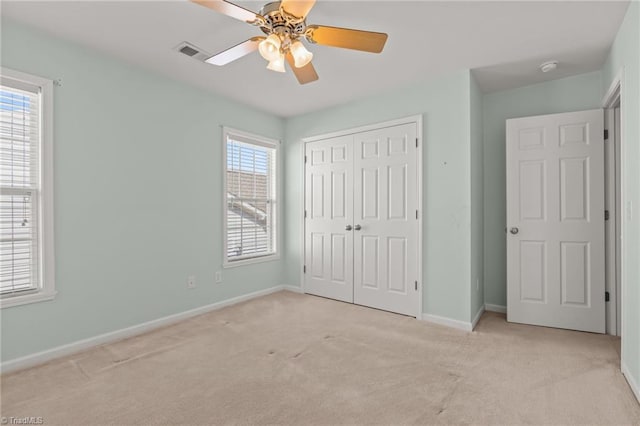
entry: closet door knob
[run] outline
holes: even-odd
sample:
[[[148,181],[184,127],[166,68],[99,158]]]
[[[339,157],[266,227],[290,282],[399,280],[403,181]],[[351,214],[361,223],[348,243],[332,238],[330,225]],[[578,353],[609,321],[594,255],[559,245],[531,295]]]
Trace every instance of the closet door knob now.
[[[351,231],[353,229],[351,225],[347,225],[345,228],[346,231]]]
[[[357,231],[361,230],[361,226],[358,224],[356,225],[355,225],[354,229]]]

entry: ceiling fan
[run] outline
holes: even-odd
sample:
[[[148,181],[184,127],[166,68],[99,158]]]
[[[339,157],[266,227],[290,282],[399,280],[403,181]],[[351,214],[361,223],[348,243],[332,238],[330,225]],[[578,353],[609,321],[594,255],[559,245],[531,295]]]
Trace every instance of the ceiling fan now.
[[[311,62],[313,54],[307,50],[301,40],[311,43],[375,53],[379,53],[383,50],[388,34],[344,28],[306,24],[306,16],[314,5],[316,0],[285,0],[268,3],[257,13],[224,0],[190,0],[190,1],[260,28],[267,35],[254,37],[208,58],[205,62],[220,66],[225,65],[257,50],[268,63],[267,68],[272,71],[285,72],[285,60],[289,65],[301,85],[317,80],[318,76]]]

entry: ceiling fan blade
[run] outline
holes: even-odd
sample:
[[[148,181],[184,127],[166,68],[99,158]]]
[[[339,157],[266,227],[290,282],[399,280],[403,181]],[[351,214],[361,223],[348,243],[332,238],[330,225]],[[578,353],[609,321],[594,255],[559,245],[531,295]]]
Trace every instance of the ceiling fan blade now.
[[[371,32],[344,28],[314,25],[310,25],[306,27],[309,32],[307,36],[310,42],[328,46],[344,48],[369,52],[374,53],[380,53],[383,49],[388,36],[386,33]]]
[[[289,14],[301,19],[305,18],[311,9],[315,5],[316,0],[282,0],[281,7]]]
[[[305,67],[297,68],[295,66],[295,61],[291,53],[287,51],[286,57],[287,61],[300,84],[306,84],[318,80],[318,76],[311,62],[304,66]]]
[[[224,0],[189,0],[192,2],[216,11],[239,20],[252,24],[264,21],[264,18],[260,15],[247,9]]]
[[[214,65],[222,66],[234,61],[251,53],[257,50],[260,42],[267,37],[257,36],[243,42],[237,45],[223,51],[205,60],[205,62]]]

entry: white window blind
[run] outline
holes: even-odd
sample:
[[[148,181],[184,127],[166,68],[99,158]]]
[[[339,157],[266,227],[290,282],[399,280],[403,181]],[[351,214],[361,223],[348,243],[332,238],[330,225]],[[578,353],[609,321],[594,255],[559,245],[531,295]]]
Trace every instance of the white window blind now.
[[[39,254],[39,211],[38,204],[40,197],[41,97],[40,87],[3,76],[0,84],[0,295],[5,296],[38,290],[40,281]]]
[[[276,196],[276,150],[274,145],[242,136],[226,132],[226,223],[225,236],[226,258],[229,262],[271,255],[276,252],[275,234]]]

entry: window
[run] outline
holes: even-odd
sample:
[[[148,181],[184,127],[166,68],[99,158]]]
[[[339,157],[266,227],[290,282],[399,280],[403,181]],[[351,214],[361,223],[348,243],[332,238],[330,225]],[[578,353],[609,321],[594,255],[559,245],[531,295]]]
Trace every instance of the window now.
[[[224,193],[226,209],[224,220],[224,247],[225,265],[230,266],[258,260],[269,260],[276,256],[277,199],[276,194],[276,156],[277,142],[230,129],[224,128],[224,139],[226,147],[224,159],[225,177],[225,188]]]
[[[55,295],[53,263],[52,122],[52,81],[1,67],[0,75],[0,307],[6,307],[52,299]]]

